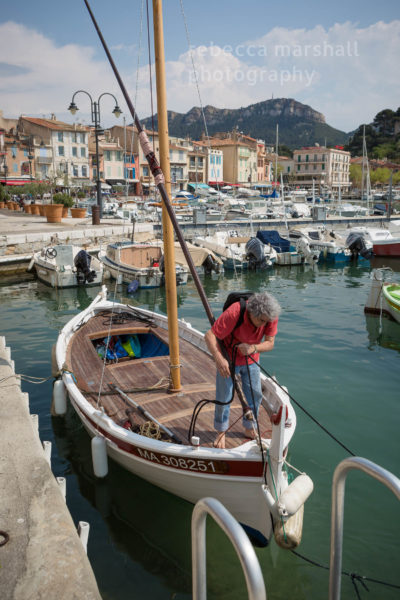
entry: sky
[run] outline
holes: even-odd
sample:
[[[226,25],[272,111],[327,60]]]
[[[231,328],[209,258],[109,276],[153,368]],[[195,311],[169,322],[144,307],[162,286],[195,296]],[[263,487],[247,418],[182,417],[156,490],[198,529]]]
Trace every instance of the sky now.
[[[275,2],[262,0],[163,0],[167,108],[177,112],[186,112],[194,106],[207,106],[235,109],[273,98],[292,98],[322,113],[329,125],[346,132],[354,130],[362,123],[370,123],[378,111],[388,108],[395,110],[400,106],[400,6],[398,0],[337,0],[328,3],[318,0]],[[84,91],[95,101],[99,100],[101,124],[106,127],[133,120],[83,0],[70,0],[67,4],[50,0],[18,0],[18,2],[4,2],[0,14],[0,109],[6,118],[17,118],[21,115],[50,118],[51,113],[64,122],[91,124],[90,99]],[[157,112],[155,84],[152,21],[147,26],[147,5],[145,0],[89,0],[91,8],[139,118],[145,118]],[[117,121],[112,113],[116,102],[108,94],[114,94],[124,114]],[[74,99],[79,110],[73,117],[67,110],[73,95],[78,91]],[[151,20],[152,4],[149,0],[148,9]]]

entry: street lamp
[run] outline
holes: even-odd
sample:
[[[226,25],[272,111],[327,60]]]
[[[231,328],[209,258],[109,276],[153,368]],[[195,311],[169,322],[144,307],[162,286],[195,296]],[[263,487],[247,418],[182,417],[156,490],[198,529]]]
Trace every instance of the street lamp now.
[[[94,124],[95,140],[96,164],[96,178],[97,200],[97,204],[99,208],[100,218],[102,218],[102,206],[101,187],[99,163],[98,135],[104,131],[100,127],[100,99],[105,95],[111,96],[115,101],[115,107],[112,113],[118,118],[122,113],[122,112],[114,95],[107,92],[102,93],[99,97],[97,101],[93,101],[91,96],[86,90],[78,90],[73,95],[70,105],[68,109],[71,113],[73,115],[79,110],[74,101],[75,96],[79,93],[84,93],[89,97],[91,105],[91,119]]]

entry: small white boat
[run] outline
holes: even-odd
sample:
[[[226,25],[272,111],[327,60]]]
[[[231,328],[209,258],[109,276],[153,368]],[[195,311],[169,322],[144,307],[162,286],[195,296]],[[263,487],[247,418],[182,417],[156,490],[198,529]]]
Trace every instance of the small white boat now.
[[[161,244],[157,244],[126,242],[116,242],[108,245],[106,249],[101,249],[99,253],[99,259],[111,276],[120,283],[125,283],[130,284],[135,281],[138,282],[137,286],[141,288],[152,288],[159,287],[164,284],[164,276],[162,248]],[[179,286],[187,283],[188,273],[188,269],[179,264],[176,264],[176,281]]]
[[[102,283],[103,273],[103,264],[95,257],[90,255],[86,250],[81,247],[70,244],[59,244],[45,247],[41,251],[34,254],[28,267],[28,271],[34,268],[39,280],[55,288],[62,288],[73,287],[83,285],[98,285]]]
[[[333,231],[328,231],[325,226],[308,226],[310,227],[291,228],[288,233],[289,240],[294,244],[299,251],[301,251],[301,242],[307,245],[313,254],[317,256],[319,261],[327,261],[336,263],[349,261],[352,255],[351,251],[347,246],[345,241],[340,235]]]
[[[364,309],[366,313],[381,314],[385,314],[391,317],[395,320],[400,323],[400,284],[391,282],[384,281],[383,273],[386,269],[375,269],[372,274],[372,286]]]
[[[242,238],[235,229],[229,231],[216,231],[212,236],[198,237],[194,238],[193,243],[198,246],[212,250],[222,261],[225,269],[230,270],[234,270],[238,268],[247,269],[253,269],[269,267],[273,265],[276,260],[276,252],[272,247],[263,244],[258,238],[246,236]]]

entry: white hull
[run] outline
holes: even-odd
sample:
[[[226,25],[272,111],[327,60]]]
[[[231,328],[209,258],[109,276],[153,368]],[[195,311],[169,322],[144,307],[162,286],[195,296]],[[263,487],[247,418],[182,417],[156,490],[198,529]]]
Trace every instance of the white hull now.
[[[39,280],[48,285],[55,288],[63,288],[76,287],[80,285],[91,286],[102,284],[103,274],[103,267],[99,260],[95,257],[91,257],[90,270],[94,272],[94,277],[92,281],[83,284],[79,282],[77,275],[77,270],[74,264],[74,258],[81,248],[67,245],[60,246],[56,246],[50,248],[56,252],[56,256],[52,258],[46,255],[46,252],[49,248],[44,248],[41,252],[35,253],[32,259],[36,274]],[[61,248],[66,250],[66,256],[62,256]]]

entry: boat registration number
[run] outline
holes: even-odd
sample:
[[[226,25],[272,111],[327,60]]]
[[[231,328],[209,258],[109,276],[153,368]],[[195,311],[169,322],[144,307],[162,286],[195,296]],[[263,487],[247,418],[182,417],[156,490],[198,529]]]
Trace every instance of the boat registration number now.
[[[161,465],[178,469],[190,471],[194,471],[207,473],[224,474],[228,473],[228,464],[224,461],[205,460],[183,457],[178,457],[159,453],[141,449],[142,448],[137,448],[138,454],[141,458],[157,463]]]

